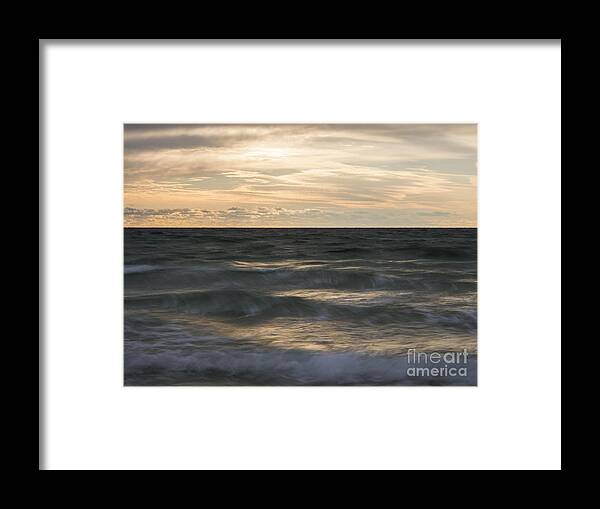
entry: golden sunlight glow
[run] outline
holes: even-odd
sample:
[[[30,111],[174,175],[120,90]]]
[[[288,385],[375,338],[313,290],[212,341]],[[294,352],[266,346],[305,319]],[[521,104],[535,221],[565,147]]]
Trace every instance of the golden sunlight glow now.
[[[291,154],[291,150],[286,148],[264,147],[252,147],[241,153],[242,157],[248,157],[271,158],[279,158],[288,156]]]
[[[477,126],[473,124],[363,124],[185,125],[146,125],[125,125],[125,160],[124,189],[126,226],[297,227],[428,227],[477,226],[476,188],[477,184]]]

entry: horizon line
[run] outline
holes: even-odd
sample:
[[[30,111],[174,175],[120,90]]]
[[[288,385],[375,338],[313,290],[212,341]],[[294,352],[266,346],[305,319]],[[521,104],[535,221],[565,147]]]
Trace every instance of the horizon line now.
[[[124,229],[477,229],[479,226],[459,226],[454,226],[123,226]]]

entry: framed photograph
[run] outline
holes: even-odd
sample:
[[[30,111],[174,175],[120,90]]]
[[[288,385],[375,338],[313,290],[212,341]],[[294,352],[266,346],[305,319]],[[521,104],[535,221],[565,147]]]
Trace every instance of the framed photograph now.
[[[477,335],[477,126],[473,124],[125,124],[124,129],[125,385],[476,385]]]
[[[40,470],[557,470],[561,468],[561,40],[94,40],[44,39],[40,41],[41,306],[40,365]]]

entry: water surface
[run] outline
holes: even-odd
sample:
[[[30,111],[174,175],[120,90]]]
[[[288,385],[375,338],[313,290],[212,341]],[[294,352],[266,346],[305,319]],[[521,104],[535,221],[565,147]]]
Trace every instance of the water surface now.
[[[477,229],[318,229],[210,228],[184,229],[126,228],[125,233],[125,384],[135,385],[476,385],[477,281]],[[425,352],[469,351],[469,377],[423,377],[415,379],[407,376],[407,350],[413,348]]]

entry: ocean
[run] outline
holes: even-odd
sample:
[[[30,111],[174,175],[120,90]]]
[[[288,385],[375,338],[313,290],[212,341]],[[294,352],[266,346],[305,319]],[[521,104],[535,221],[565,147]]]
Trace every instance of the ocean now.
[[[189,228],[126,228],[124,235],[124,385],[235,385],[254,386],[275,385],[477,385],[477,230],[472,228]],[[453,354],[462,353],[460,364],[454,364]]]

